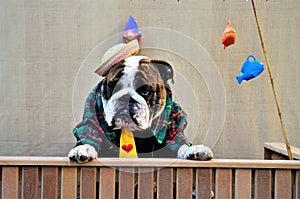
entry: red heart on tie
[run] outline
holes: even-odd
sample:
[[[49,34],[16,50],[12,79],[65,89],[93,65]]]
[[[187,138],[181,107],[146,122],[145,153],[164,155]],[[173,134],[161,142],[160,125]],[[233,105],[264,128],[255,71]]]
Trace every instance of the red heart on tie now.
[[[133,149],[133,145],[131,144],[125,145],[127,144],[123,144],[122,147],[122,149],[128,153]]]

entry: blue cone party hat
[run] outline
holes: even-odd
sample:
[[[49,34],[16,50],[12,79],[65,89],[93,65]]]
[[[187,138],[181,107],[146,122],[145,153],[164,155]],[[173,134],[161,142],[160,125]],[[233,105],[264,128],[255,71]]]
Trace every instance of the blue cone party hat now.
[[[138,39],[139,40],[141,36],[141,33],[137,25],[137,24],[132,15],[130,15],[130,16],[127,23],[126,27],[123,33],[123,38],[125,42],[129,42],[135,39]]]

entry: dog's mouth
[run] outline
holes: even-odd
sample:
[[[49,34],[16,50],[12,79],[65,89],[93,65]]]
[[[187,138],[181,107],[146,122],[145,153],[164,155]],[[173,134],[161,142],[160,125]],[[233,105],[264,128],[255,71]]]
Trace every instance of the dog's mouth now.
[[[150,123],[145,110],[146,108],[139,104],[129,104],[129,105],[128,109],[124,109],[116,111],[112,119],[111,126],[112,129],[120,129],[124,127],[126,127],[132,130],[144,130],[150,127],[151,123]]]
[[[123,110],[123,111],[116,113],[114,117],[113,118],[113,124],[118,127],[121,126],[126,126],[134,122],[133,121],[129,116],[129,114],[128,110]]]

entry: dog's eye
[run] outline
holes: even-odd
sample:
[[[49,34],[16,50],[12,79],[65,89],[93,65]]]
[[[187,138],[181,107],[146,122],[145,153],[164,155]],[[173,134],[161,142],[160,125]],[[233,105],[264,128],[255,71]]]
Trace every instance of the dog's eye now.
[[[145,97],[147,97],[151,95],[153,91],[151,87],[145,86],[140,87],[138,90],[137,88],[137,92],[141,95]]]
[[[150,92],[149,89],[143,89],[141,92],[142,95],[147,96],[148,96]]]

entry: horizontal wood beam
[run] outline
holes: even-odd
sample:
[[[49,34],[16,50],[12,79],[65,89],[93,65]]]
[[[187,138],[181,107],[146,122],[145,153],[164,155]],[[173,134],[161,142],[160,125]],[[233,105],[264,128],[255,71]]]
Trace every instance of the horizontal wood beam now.
[[[292,169],[300,169],[300,161],[292,160],[267,160],[225,159],[215,159],[208,161],[198,161],[175,159],[167,159],[161,158],[157,159],[153,158],[131,158],[133,159],[128,158],[124,159],[116,158],[99,158],[87,163],[79,164],[69,160],[67,157],[29,157],[21,156],[23,157],[11,156],[0,156],[0,165],[9,166],[16,166],[20,165],[27,166],[86,166],[113,167],[176,167],[186,167],[209,168],[269,168]]]

